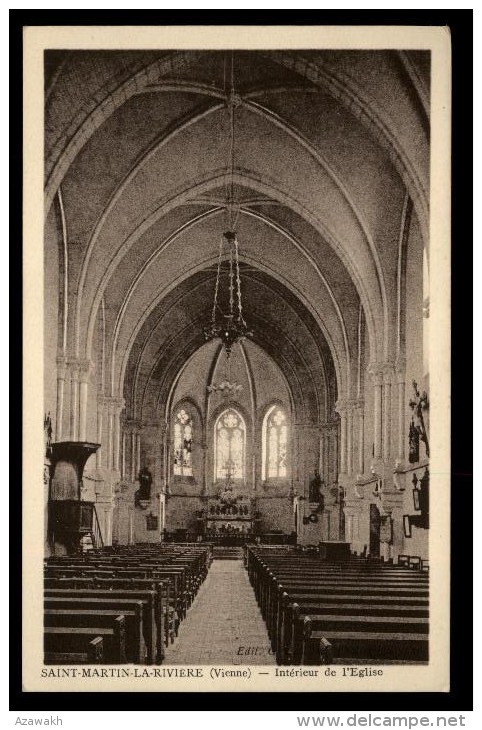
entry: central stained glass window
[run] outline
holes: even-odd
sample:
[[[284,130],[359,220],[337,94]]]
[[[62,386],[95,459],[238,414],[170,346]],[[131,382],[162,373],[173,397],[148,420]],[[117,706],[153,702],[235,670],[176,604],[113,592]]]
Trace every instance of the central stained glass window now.
[[[229,477],[233,479],[244,479],[245,475],[245,457],[246,429],[244,420],[238,412],[232,409],[229,409],[220,414],[216,422],[214,435],[215,443],[215,480],[222,480]]]

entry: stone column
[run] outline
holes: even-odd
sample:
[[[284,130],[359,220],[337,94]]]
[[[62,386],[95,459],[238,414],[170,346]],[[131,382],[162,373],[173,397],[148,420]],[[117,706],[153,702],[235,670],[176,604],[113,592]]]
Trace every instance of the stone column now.
[[[79,366],[80,385],[79,388],[79,441],[86,441],[87,409],[88,387],[88,383],[91,370],[91,363],[88,361],[80,361]]]
[[[163,438],[162,442],[163,454],[163,458],[162,471],[166,493],[168,491],[170,480],[170,437],[168,423],[164,421],[163,426]],[[207,491],[208,478],[207,480],[207,470],[208,466],[207,451],[205,453],[205,458],[203,467],[204,477],[203,476]]]
[[[122,450],[121,471],[121,475],[122,479],[125,479],[126,473],[126,451],[127,439],[127,435],[124,428],[123,430],[122,428]]]
[[[328,449],[330,434],[329,426],[325,422],[320,428],[320,460],[319,469],[320,475],[324,482],[328,483],[328,468],[329,462]]]
[[[354,405],[352,401],[347,402],[346,417],[346,470],[347,474],[352,474],[353,470],[353,409]]]
[[[374,438],[374,461],[380,461],[382,458],[382,396],[383,374],[381,368],[374,364],[370,369],[374,390],[374,411],[373,415],[374,419],[374,426],[373,430]]]
[[[138,473],[140,469],[140,432],[141,426],[139,422],[134,420],[129,420],[125,422],[125,429],[126,435],[131,437],[127,439],[130,443],[130,458],[129,467],[126,466],[126,475],[133,484],[136,481]]]
[[[112,545],[113,530],[112,519],[113,512],[112,508],[104,508],[104,528],[103,539],[105,545]]]
[[[341,399],[336,402],[336,410],[340,416],[340,470],[341,474],[345,474],[347,469],[346,452],[347,430],[347,425],[346,402]]]
[[[397,460],[399,465],[403,464],[405,460],[405,376],[405,369],[406,367],[405,358],[399,357],[396,364],[396,373],[398,389],[398,437]]]
[[[101,470],[102,464],[102,450],[103,428],[104,406],[104,399],[103,395],[99,394],[97,398],[97,443],[102,444],[96,453],[96,468]]]
[[[139,428],[136,433],[136,467],[135,476],[136,474],[136,477],[140,470],[141,466],[141,436]]]
[[[121,429],[120,418],[121,412],[124,407],[124,399],[118,398],[113,400],[113,467],[114,471],[119,472],[120,468],[120,435]]]
[[[131,439],[130,438],[131,444],[130,454],[131,460],[130,467],[130,474],[131,482],[134,482],[136,477],[136,465],[135,461],[136,449],[136,434],[135,429],[133,424],[131,424],[131,429],[130,433]]]
[[[62,441],[63,425],[64,390],[67,365],[67,362],[65,358],[57,358],[57,402],[55,428],[55,441],[58,442]]]
[[[388,363],[384,365],[383,374],[383,448],[383,459],[385,463],[388,463],[390,459],[391,449],[391,391],[393,372],[393,366]]]
[[[70,411],[70,441],[78,441],[78,427],[79,423],[78,420],[79,398],[79,362],[75,360],[69,362],[71,377],[71,388]]]
[[[135,515],[134,510],[131,506],[128,511],[128,544],[134,544],[135,541],[134,518]]]
[[[363,476],[365,468],[365,453],[364,430],[364,402],[362,399],[358,399],[356,408],[358,423],[358,476]]]
[[[201,446],[203,462],[202,469],[202,496],[208,496],[208,481],[207,477],[208,463],[208,446],[204,440]],[[254,478],[253,484],[255,489],[256,482]],[[163,444],[166,442],[163,438]]]
[[[107,432],[107,444],[106,465],[108,470],[111,471],[113,467],[113,441],[114,419],[113,404],[111,398],[107,398],[106,401]]]

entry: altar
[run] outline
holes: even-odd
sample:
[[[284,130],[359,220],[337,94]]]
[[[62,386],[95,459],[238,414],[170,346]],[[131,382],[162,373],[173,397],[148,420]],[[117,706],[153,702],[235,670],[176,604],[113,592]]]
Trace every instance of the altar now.
[[[206,509],[203,513],[204,530],[205,534],[218,535],[248,535],[256,531],[256,526],[258,522],[253,499],[244,493],[238,493],[233,484],[229,481],[220,488],[218,493],[208,497]]]

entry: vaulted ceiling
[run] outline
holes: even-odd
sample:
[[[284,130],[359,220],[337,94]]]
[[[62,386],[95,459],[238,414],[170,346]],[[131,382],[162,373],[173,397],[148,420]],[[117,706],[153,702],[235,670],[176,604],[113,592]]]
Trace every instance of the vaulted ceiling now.
[[[241,208],[237,222],[246,317],[254,332],[253,340],[273,358],[285,376],[305,418],[317,421],[327,414],[309,412],[309,401],[330,412],[337,395],[352,392],[360,353],[360,327],[366,328],[367,357],[374,362],[388,359],[395,348],[400,239],[408,206],[413,206],[423,238],[427,239],[429,170],[429,56],[421,52],[270,51],[233,53],[234,79],[241,102],[236,111],[234,163],[235,197]],[[107,392],[124,395],[130,415],[145,418],[168,393],[180,368],[203,342],[203,327],[209,315],[220,236],[226,227],[225,201],[229,170],[229,118],[226,103],[231,54],[222,52],[99,52],[59,52],[46,53],[46,206],[50,216],[60,215],[63,225],[63,245],[68,254],[68,349],[78,357],[99,361],[99,347]]]

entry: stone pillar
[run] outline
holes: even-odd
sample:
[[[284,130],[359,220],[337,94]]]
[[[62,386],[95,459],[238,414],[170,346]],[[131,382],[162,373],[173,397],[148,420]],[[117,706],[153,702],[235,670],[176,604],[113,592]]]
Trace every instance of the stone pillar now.
[[[356,409],[358,424],[358,476],[360,477],[364,474],[365,468],[365,453],[364,430],[364,402],[362,399],[358,399]]]
[[[114,419],[113,404],[111,398],[106,398],[106,406],[107,428],[107,443],[106,466],[109,471],[111,471],[113,467],[113,441]]]
[[[381,369],[375,365],[370,368],[374,390],[374,400],[373,398],[374,408],[373,414],[374,420],[373,428],[374,442],[374,462],[382,460],[382,396],[383,374]]]
[[[113,407],[113,468],[115,472],[119,472],[120,468],[120,445],[121,427],[120,418],[121,412],[124,407],[124,400],[121,398],[113,399],[112,405]]]
[[[160,450],[159,469],[159,481],[162,489],[165,490],[167,482],[167,474],[166,461],[167,457],[166,442],[168,434],[167,433],[167,424],[165,420],[162,420],[159,424],[159,446]],[[203,450],[203,462],[202,473],[203,485],[205,485],[205,470],[206,454]]]
[[[387,363],[384,367],[383,372],[383,459],[385,463],[389,463],[391,452],[391,391],[393,372],[393,368],[391,364]]]
[[[113,511],[112,508],[104,508],[104,524],[103,539],[105,545],[111,545],[112,543],[113,532],[112,527],[112,515]]]
[[[136,478],[136,465],[135,461],[136,457],[136,433],[135,428],[133,424],[131,424],[131,430],[130,434],[131,438],[131,448],[130,452],[131,462],[130,474],[131,482],[134,482]]]
[[[127,435],[124,428],[123,430],[122,428],[122,450],[121,471],[121,475],[122,479],[125,479],[126,475],[126,451],[127,439]]]
[[[321,426],[320,445],[320,456],[319,473],[323,480],[328,484],[330,481],[331,466],[330,462],[331,452],[330,446],[332,438],[333,424],[331,423],[326,423]]]
[[[135,473],[136,477],[140,470],[141,466],[141,439],[140,430],[137,430],[136,435],[136,469]]]
[[[405,386],[405,372],[406,364],[404,358],[399,357],[396,366],[396,373],[398,389],[398,437],[397,460],[399,465],[403,464],[405,460]]]
[[[97,398],[97,441],[101,446],[98,450],[96,454],[96,468],[101,470],[102,464],[102,444],[103,430],[104,408],[104,398],[100,393]]]
[[[352,474],[353,470],[353,410],[354,404],[350,400],[347,404],[346,415],[346,471],[348,475]]]
[[[126,472],[125,476],[129,481],[133,483],[136,481],[138,473],[140,469],[140,448],[141,444],[140,439],[140,433],[141,425],[138,421],[132,420],[127,420],[124,425],[126,436],[126,442],[129,442],[130,461],[126,467]]]
[[[65,358],[57,358],[57,402],[55,428],[55,441],[58,442],[62,441],[63,425],[64,392],[67,363]]]
[[[340,416],[340,442],[339,446],[340,450],[340,474],[346,474],[347,466],[346,454],[347,432],[347,425],[346,402],[340,399],[336,404],[336,410]]]
[[[202,456],[203,460],[202,477],[202,495],[207,497],[208,493],[208,481],[207,477],[208,463],[208,447],[207,443],[203,440],[202,447]],[[253,489],[256,490],[256,480],[254,477],[253,482]],[[165,439],[163,439],[163,444],[165,443]]]
[[[128,512],[128,544],[134,544],[135,540],[134,519],[135,516],[134,509],[131,507]]]
[[[79,397],[79,365],[78,361],[70,361],[69,365],[70,369],[71,379],[70,417],[70,441],[78,441],[78,419]]]
[[[81,361],[79,364],[79,374],[80,378],[79,395],[79,437],[80,441],[86,441],[87,409],[88,387],[88,383],[92,364],[88,361]]]

